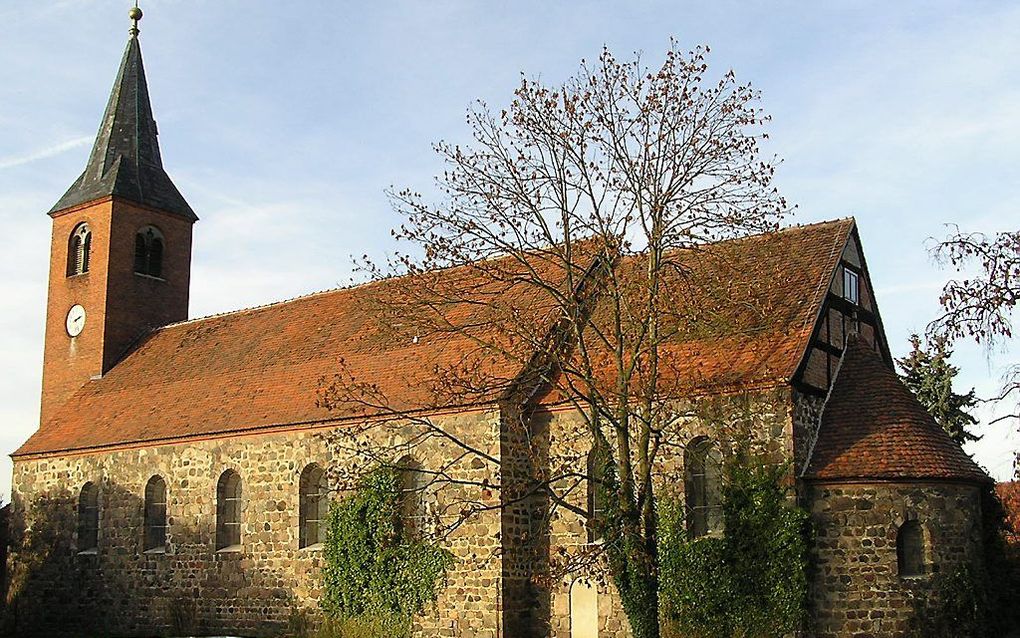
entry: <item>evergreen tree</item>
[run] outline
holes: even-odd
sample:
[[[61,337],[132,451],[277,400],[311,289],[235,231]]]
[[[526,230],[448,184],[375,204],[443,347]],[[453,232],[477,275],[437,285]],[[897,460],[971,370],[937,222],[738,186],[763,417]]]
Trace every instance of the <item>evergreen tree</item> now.
[[[968,412],[979,402],[973,388],[964,395],[953,392],[952,381],[960,370],[949,362],[952,352],[945,337],[939,335],[924,345],[917,334],[910,336],[912,350],[908,355],[895,360],[902,372],[901,379],[952,438],[961,445],[982,438],[968,430],[979,421]]]

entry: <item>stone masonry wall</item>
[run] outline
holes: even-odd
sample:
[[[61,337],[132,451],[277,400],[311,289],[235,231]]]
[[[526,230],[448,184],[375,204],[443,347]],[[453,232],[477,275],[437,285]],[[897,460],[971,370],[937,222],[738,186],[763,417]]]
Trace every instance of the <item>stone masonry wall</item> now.
[[[980,499],[978,488],[972,485],[944,483],[861,483],[857,484],[817,484],[809,486],[808,493],[816,537],[811,578],[814,625],[812,635],[818,638],[846,638],[852,636],[867,636],[873,638],[897,638],[908,635],[915,622],[915,604],[932,590],[933,575],[951,571],[957,566],[976,557],[980,541]],[[898,527],[907,519],[917,519],[923,531],[925,571],[923,575],[911,577],[898,575],[896,541]]]
[[[321,549],[298,549],[298,480],[307,463],[316,462],[328,469],[346,464],[341,447],[331,443],[331,429],[320,429],[235,437],[83,455],[16,460],[13,480],[14,546],[9,594],[10,614],[22,634],[53,635],[45,625],[49,622],[103,635],[232,632],[248,635],[277,635],[294,609],[315,607],[320,591],[318,570],[322,563]],[[438,604],[417,619],[418,633],[423,636],[495,638],[499,629],[499,511],[491,510],[473,518],[450,537],[446,546],[458,557]],[[216,485],[221,474],[230,467],[242,476],[242,548],[240,552],[215,551]],[[166,553],[143,552],[143,501],[146,482],[156,473],[166,479],[169,523]],[[76,511],[80,489],[88,480],[100,486],[99,548],[95,554],[78,554],[76,547]],[[498,455],[499,414],[492,411],[446,417],[445,426],[490,454]],[[425,456],[424,464],[455,457],[442,441],[434,440],[414,452]],[[449,468],[453,476],[481,481],[480,470],[466,461]],[[433,498],[449,499],[450,493]]]
[[[795,466],[796,474],[799,475],[804,472],[817,437],[820,424],[822,410],[826,399],[820,396],[815,396],[795,391],[793,395],[793,433]]]

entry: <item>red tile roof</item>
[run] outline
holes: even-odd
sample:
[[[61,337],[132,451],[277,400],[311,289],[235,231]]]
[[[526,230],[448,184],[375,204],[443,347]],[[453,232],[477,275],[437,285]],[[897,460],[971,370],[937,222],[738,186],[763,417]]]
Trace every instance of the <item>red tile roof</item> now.
[[[991,480],[948,434],[942,429],[869,344],[862,338],[851,337],[823,411],[820,429],[805,476],[816,480],[870,480],[937,479],[987,482]]]
[[[716,243],[667,255],[672,275],[663,298],[670,310],[664,313],[661,332],[672,331],[660,355],[660,374],[667,379],[659,390],[666,396],[687,396],[779,385],[792,379],[805,353],[832,277],[854,225],[852,218],[782,230],[781,232]],[[638,284],[644,281],[645,257],[628,259],[618,270],[617,279],[626,281],[631,271]],[[615,373],[608,374],[607,383],[616,384]],[[610,353],[607,368],[614,368]]]
[[[388,303],[410,284],[443,287],[459,277],[458,291],[468,289],[486,302],[451,304],[433,310],[457,325],[484,331],[492,324],[485,306],[495,304],[519,308],[536,330],[546,325],[551,308],[512,278],[467,286],[485,263],[420,275],[421,279],[398,278],[164,327],[155,331],[102,378],[89,382],[14,454],[38,454],[228,434],[362,416],[364,412],[330,411],[317,405],[318,389],[340,369],[339,361],[363,383],[374,384],[393,406],[408,409],[437,406],[432,380],[448,366],[470,367],[490,379],[512,380],[528,357],[526,350],[509,357],[484,347],[462,331],[430,335],[416,341],[407,335],[414,317],[402,318]],[[676,266],[703,283],[687,302],[676,296],[677,313],[714,318],[677,332],[664,364],[679,380],[676,391],[711,392],[737,386],[788,383],[800,363],[834,269],[854,224],[847,219],[787,229],[781,232],[720,243],[670,256]],[[444,399],[447,404],[464,405],[488,402],[496,397],[466,388],[460,400]],[[391,308],[380,322],[379,305]],[[402,331],[393,329],[398,321],[407,321]]]

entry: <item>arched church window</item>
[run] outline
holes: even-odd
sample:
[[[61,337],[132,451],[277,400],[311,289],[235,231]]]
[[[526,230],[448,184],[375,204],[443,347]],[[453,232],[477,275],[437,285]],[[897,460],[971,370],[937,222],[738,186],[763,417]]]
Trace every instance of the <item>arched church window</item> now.
[[[87,223],[81,223],[76,226],[69,239],[67,261],[67,276],[72,276],[87,273],[89,269],[90,252],[91,244],[91,233]]]
[[[606,476],[607,452],[602,447],[596,446],[588,453],[586,461],[587,481],[587,504],[588,518],[586,527],[588,543],[593,543],[602,539],[606,513],[606,493],[604,483]]]
[[[216,550],[239,548],[241,543],[242,485],[241,477],[233,470],[227,469],[220,477],[217,487],[217,519]]]
[[[299,484],[299,547],[304,548],[324,542],[324,526],[327,514],[328,499],[325,473],[319,465],[311,463],[302,472]]]
[[[166,483],[162,477],[155,475],[150,478],[145,487],[144,508],[144,551],[164,549],[166,544],[167,520],[167,508]]]
[[[898,572],[901,577],[919,576],[924,574],[924,549],[922,528],[917,520],[908,520],[901,525],[897,533],[896,545],[897,555]]]
[[[424,504],[424,492],[427,485],[426,476],[420,463],[411,456],[404,456],[397,464],[399,480],[400,500],[399,504],[400,524],[411,536],[419,536],[424,529],[426,522],[426,514]]]
[[[707,438],[701,437],[690,441],[685,450],[685,492],[688,532],[693,539],[722,531],[722,463],[721,456],[716,446]]]
[[[78,506],[78,552],[85,552],[96,551],[98,546],[99,512],[99,489],[94,483],[88,482],[81,489]]]
[[[162,233],[156,228],[152,226],[145,226],[137,232],[135,240],[135,248],[134,271],[139,274],[160,278],[162,277],[162,261],[165,243]]]

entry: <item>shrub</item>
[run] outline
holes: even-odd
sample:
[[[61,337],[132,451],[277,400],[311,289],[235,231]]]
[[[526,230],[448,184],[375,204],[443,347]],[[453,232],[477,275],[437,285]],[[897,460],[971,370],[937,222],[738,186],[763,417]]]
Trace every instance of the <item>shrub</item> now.
[[[683,505],[674,498],[660,506],[660,589],[667,634],[689,638],[765,638],[782,637],[798,629],[806,611],[807,581],[808,514],[790,502],[788,489],[781,486],[788,467],[745,461],[727,467],[727,484],[724,488],[723,509],[725,534],[721,537],[687,538]]]

